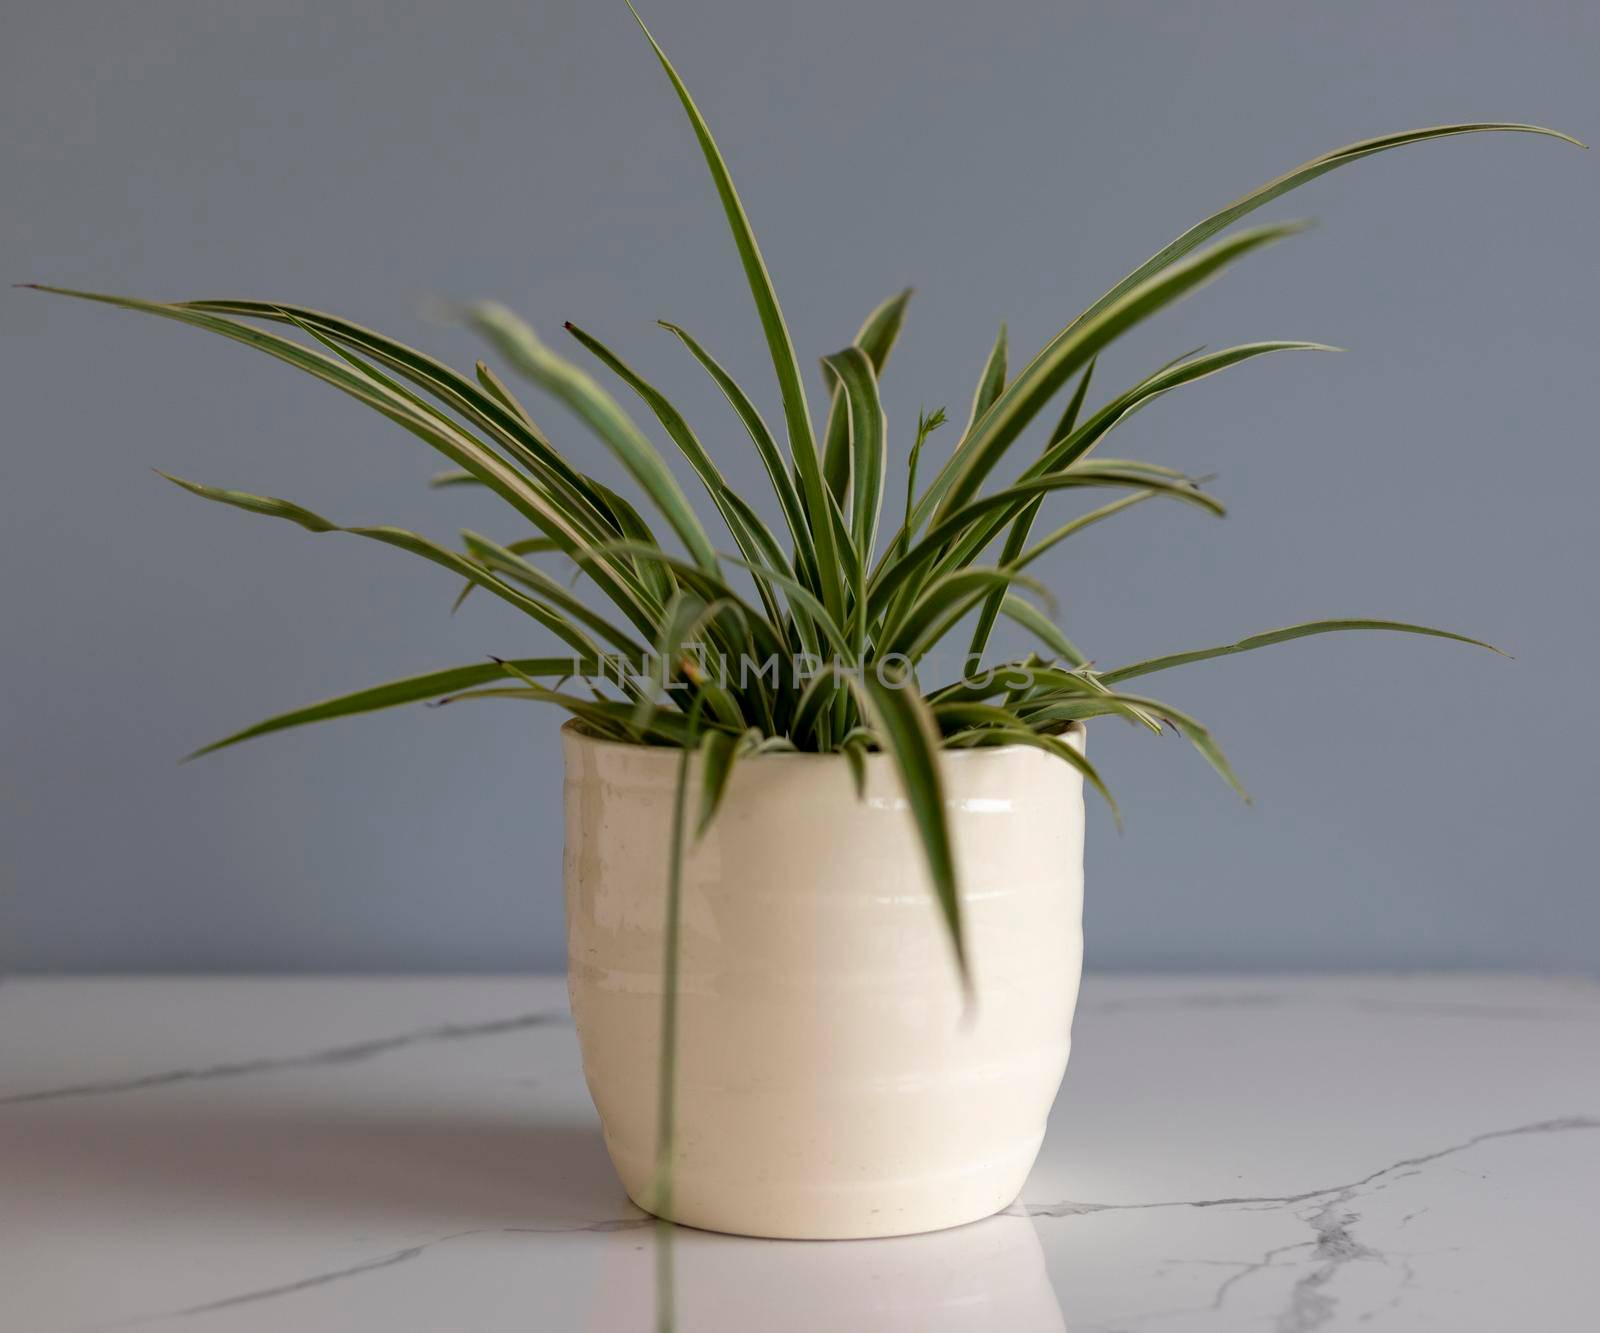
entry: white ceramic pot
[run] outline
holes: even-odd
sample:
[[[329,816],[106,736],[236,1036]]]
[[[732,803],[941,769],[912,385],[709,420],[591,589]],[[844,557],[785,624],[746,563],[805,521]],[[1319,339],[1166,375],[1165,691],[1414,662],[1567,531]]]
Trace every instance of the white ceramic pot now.
[[[795,754],[754,755],[737,765],[713,826],[686,856],[682,899],[675,1149],[668,1216],[710,1230],[769,1237],[856,1238],[929,1231],[981,1219],[1013,1203],[1034,1161],[1065,1068],[1081,969],[1083,806],[1081,778],[1071,766],[1035,748],[1007,747],[944,752],[941,761],[977,1002],[967,1016],[950,945],[891,759],[869,756],[865,798],[858,800],[842,757]],[[612,1160],[631,1199],[657,1211],[653,1196],[669,842],[679,752],[596,740],[571,723],[564,730],[569,988],[586,1074]]]

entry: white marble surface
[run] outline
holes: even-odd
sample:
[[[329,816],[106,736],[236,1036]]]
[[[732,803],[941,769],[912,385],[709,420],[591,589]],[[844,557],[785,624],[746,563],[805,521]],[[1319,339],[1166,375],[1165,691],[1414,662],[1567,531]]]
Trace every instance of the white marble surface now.
[[[1093,978],[1086,985],[1071,1066],[1040,1163],[1011,1214],[935,1236],[851,1243],[759,1242],[678,1230],[673,1248],[679,1330],[1119,1330],[1590,1329],[1600,1325],[1593,1264],[1600,1241],[1600,987],[1588,982],[1473,977],[1357,979]],[[195,1333],[644,1330],[652,1328],[655,1230],[625,1201],[608,1165],[582,1084],[561,982],[550,979],[37,979],[0,984],[0,1329],[25,1333],[121,1326]]]

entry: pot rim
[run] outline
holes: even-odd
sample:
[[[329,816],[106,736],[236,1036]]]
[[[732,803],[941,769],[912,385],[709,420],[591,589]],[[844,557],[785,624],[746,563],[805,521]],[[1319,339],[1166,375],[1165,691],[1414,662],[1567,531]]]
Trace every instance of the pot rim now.
[[[673,745],[647,745],[601,737],[587,730],[581,719],[573,718],[565,722],[560,729],[563,740],[570,739],[592,749],[618,751],[633,755],[659,755],[675,764],[684,747]],[[997,746],[939,747],[938,755],[975,763],[979,758],[996,759],[1021,753],[1045,754],[1037,747],[1016,742]],[[774,760],[824,762],[839,762],[845,758],[841,752],[825,753],[781,750],[743,756],[741,763]],[[1062,730],[1051,734],[1061,739],[1073,736],[1086,737],[1086,730],[1083,721],[1072,720]],[[867,753],[864,758],[868,764],[890,761],[893,757],[880,750]]]

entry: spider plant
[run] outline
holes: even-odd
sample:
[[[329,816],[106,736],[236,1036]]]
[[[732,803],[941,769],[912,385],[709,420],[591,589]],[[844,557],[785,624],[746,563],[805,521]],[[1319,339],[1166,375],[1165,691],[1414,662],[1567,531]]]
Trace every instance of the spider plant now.
[[[428,700],[507,698],[557,704],[602,738],[699,752],[703,777],[694,828],[706,829],[737,763],[749,755],[788,749],[838,754],[859,776],[867,753],[886,752],[899,772],[957,960],[965,973],[958,887],[943,811],[939,749],[1020,744],[1047,750],[1111,799],[1099,772],[1061,736],[1071,722],[1114,716],[1159,735],[1170,724],[1233,786],[1243,790],[1208,729],[1188,714],[1126,686],[1171,668],[1311,635],[1362,628],[1479,642],[1449,631],[1379,619],[1318,619],[1216,646],[1101,669],[1058,628],[1031,567],[1068,537],[1153,499],[1224,512],[1198,480],[1162,466],[1102,455],[1102,443],[1125,418],[1171,392],[1274,352],[1330,350],[1305,341],[1265,341],[1185,355],[1090,406],[1096,359],[1115,339],[1253,253],[1295,234],[1298,223],[1277,223],[1221,234],[1263,205],[1332,170],[1403,145],[1482,131],[1518,131],[1577,141],[1538,126],[1504,123],[1447,124],[1358,142],[1310,160],[1204,218],[1116,283],[1012,374],[1003,328],[983,364],[954,444],[937,467],[918,464],[945,412],[923,414],[909,448],[906,495],[888,494],[891,438],[878,388],[908,305],[903,291],[871,311],[850,343],[820,359],[827,411],[814,418],[798,357],[749,219],[706,121],[664,51],[645,31],[688,118],[721,201],[776,375],[784,419],[778,432],[697,336],[673,323],[662,327],[719,387],[772,482],[777,524],[728,485],[712,451],[673,403],[590,330],[564,325],[577,347],[630,392],[686,462],[716,518],[695,508],[663,454],[610,390],[503,306],[480,303],[460,312],[508,369],[566,407],[610,450],[644,496],[643,508],[568,459],[497,372],[484,362],[463,375],[422,351],[336,315],[284,302],[227,299],[165,303],[51,287],[44,289],[179,321],[263,352],[357,399],[436,451],[452,466],[436,484],[481,486],[509,506],[523,533],[500,541],[466,531],[457,550],[396,526],[343,526],[289,501],[170,478],[192,494],[322,532],[344,532],[390,545],[439,565],[525,614],[561,646],[541,656],[494,658],[382,684],[268,719],[195,752],[199,755],[286,728]],[[983,665],[998,619],[1010,619],[1038,644],[1028,657]],[[1040,532],[1039,519],[1058,491],[1110,492],[1110,499]],[[969,623],[962,666],[948,679],[923,680],[931,654]],[[591,595],[581,596],[536,561],[548,553],[576,564]],[[1046,423],[1024,463],[994,483],[1030,426]]]

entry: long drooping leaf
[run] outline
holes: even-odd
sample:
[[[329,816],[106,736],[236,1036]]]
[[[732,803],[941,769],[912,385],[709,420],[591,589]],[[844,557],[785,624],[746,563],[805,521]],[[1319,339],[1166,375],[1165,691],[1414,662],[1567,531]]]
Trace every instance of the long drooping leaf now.
[[[919,834],[939,908],[945,920],[962,980],[970,995],[971,975],[962,923],[961,901],[945,810],[944,790],[940,767],[938,731],[931,712],[909,677],[881,679],[879,671],[868,671],[850,680],[875,723],[883,748],[891,755]]]
[[[368,356],[437,399],[511,453],[515,459],[569,502],[595,510],[598,504],[590,480],[569,465],[540,432],[526,412],[480,361],[477,384],[431,356],[367,327],[324,311],[288,304],[238,300],[212,300],[181,303],[182,309],[294,324],[320,340]]]
[[[530,554],[547,553],[561,550],[560,545],[547,538],[539,537],[519,539],[505,545],[504,550],[509,553],[518,557]],[[452,614],[459,609],[476,585],[470,581],[466,581],[451,608]]]
[[[597,633],[630,658],[637,660],[643,656],[643,646],[623,629],[585,604],[559,581],[521,558],[527,548],[541,549],[547,544],[541,539],[530,539],[504,547],[468,529],[460,534],[469,556],[497,575],[520,582],[532,589],[541,600]]]
[[[349,365],[280,335],[191,307],[151,302],[126,297],[36,285],[36,289],[155,315],[212,332],[262,352],[331,385],[384,415],[481,481],[572,556],[594,543],[597,534],[571,507],[556,500],[537,483],[469,433],[453,429],[439,417],[420,411],[411,403]],[[650,633],[655,623],[649,595],[628,572],[603,559],[590,564],[591,577],[636,626]]]
[[[1142,711],[1168,720],[1243,800],[1248,804],[1251,798],[1227,759],[1207,728],[1191,716],[1162,701],[1146,697],[1115,692],[1101,697],[1105,703]]]
[[[759,728],[750,728],[741,735],[719,730],[708,731],[700,747],[702,762],[700,778],[701,784],[699,808],[696,823],[696,838],[703,837],[712,823],[725,795],[734,767],[740,758],[754,751],[763,738]]]
[[[494,659],[510,675],[517,675],[524,683],[514,686],[484,688],[446,696],[436,701],[436,707],[459,702],[498,699],[528,700],[555,705],[581,721],[586,728],[606,738],[633,744],[693,748],[685,716],[679,713],[663,711],[656,713],[646,725],[638,726],[634,718],[634,705],[600,698],[588,699],[546,687],[537,681],[514,672],[509,663]]]
[[[338,525],[295,504],[274,498],[209,486],[161,473],[166,479],[197,496],[251,512],[286,519],[314,533],[340,532],[371,539],[418,555],[485,588],[545,626],[586,659],[599,657],[600,649],[592,639],[551,608],[513,588],[463,556],[411,531],[385,526],[350,527]]]
[[[389,682],[329,699],[269,718],[194,751],[185,758],[194,759],[249,739],[300,726],[441,698],[504,678],[506,672],[493,661],[449,668]],[[511,664],[527,675],[558,679],[570,676],[595,674],[599,669],[599,662],[567,656],[516,659]]]
[[[583,371],[549,349],[523,320],[496,303],[480,303],[465,313],[469,324],[492,342],[515,368],[553,394],[589,425],[650,496],[699,565],[710,572],[716,572],[715,550],[677,481],[657,452],[613,398]]]
[[[1493,645],[1458,633],[1403,622],[1374,619],[1330,619],[1308,622],[1257,634],[1231,644],[1153,658],[1129,664],[1100,674],[1101,681],[1111,684],[1179,666],[1234,654],[1313,635],[1351,630],[1381,630],[1441,638],[1484,648],[1504,656],[1509,656]]]
[[[838,501],[844,503],[850,475],[847,404],[838,386],[836,373],[824,363],[824,377],[833,396],[825,429],[823,454],[825,483]],[[867,354],[876,377],[881,377],[902,324],[912,290],[908,288],[876,306],[851,342]]]
[[[634,14],[669,78],[690,121],[717,189],[759,316],[781,392],[792,459],[800,479],[806,509],[813,519],[822,602],[836,618],[843,614],[843,594],[831,526],[826,522],[825,484],[798,361],[763,256],[724,159],[688,89],[663,50],[634,9]]]

